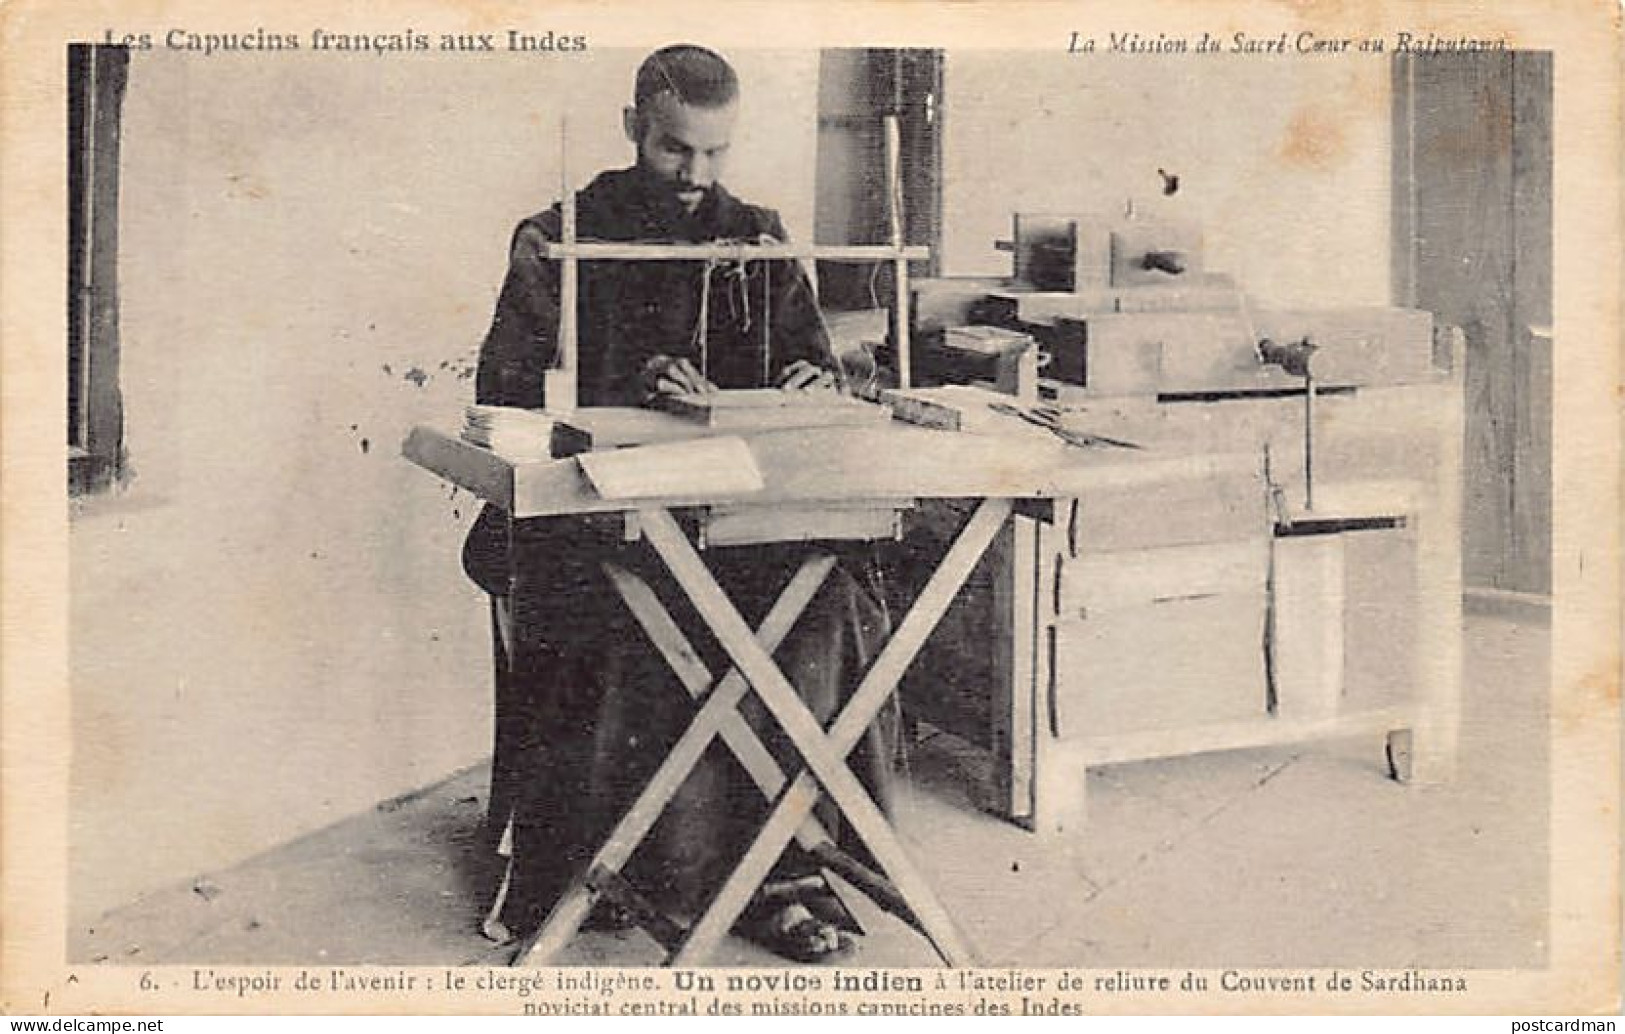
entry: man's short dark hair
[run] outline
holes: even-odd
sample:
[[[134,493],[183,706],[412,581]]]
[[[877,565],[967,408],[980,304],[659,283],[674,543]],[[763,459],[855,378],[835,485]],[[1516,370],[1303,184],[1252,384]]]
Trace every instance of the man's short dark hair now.
[[[713,51],[695,45],[673,45],[658,50],[645,59],[636,75],[634,101],[636,107],[642,109],[647,102],[664,93],[672,93],[682,104],[704,108],[720,107],[736,100],[739,90],[737,76],[727,61]]]

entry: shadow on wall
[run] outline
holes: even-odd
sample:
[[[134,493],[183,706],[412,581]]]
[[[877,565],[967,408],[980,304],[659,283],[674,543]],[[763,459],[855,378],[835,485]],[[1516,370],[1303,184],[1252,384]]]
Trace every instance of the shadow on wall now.
[[[156,52],[132,54],[122,130],[120,257],[122,380],[133,481],[126,491],[82,506],[71,530],[74,723],[72,909],[80,917],[245,856],[477,762],[489,751],[490,649],[484,600],[459,570],[460,544],[476,502],[402,461],[398,445],[415,422],[459,420],[516,221],[557,197],[557,113],[570,102],[577,180],[631,159],[618,120],[639,54],[607,51],[544,64],[525,54],[479,61],[430,55],[367,63],[302,52],[259,61],[210,61]],[[814,100],[797,82],[815,80],[816,52],[751,54],[739,63],[743,80],[774,100],[745,109],[751,126],[794,125],[739,168],[749,183],[769,183],[788,220],[811,227]]]

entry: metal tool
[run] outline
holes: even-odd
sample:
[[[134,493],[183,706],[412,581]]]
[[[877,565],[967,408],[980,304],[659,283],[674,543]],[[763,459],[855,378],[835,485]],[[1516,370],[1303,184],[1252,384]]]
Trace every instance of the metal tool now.
[[[1001,402],[989,403],[989,407],[995,412],[1015,417],[1048,431],[1070,445],[1081,447],[1108,447],[1138,449],[1143,448],[1136,443],[1066,428],[1059,424],[1059,412],[1049,407],[1029,409]]]
[[[1257,354],[1261,363],[1280,366],[1288,375],[1303,377],[1305,397],[1304,422],[1304,447],[1305,511],[1314,509],[1314,470],[1313,441],[1315,398],[1317,392],[1311,361],[1319,347],[1306,336],[1298,341],[1281,344],[1266,338],[1257,341]]]

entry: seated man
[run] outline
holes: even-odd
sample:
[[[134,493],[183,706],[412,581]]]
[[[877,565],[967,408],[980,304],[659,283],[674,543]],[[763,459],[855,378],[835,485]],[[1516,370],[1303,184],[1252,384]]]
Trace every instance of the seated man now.
[[[539,925],[573,873],[590,858],[686,725],[695,707],[603,577],[599,562],[608,558],[641,574],[667,602],[680,598],[673,581],[643,544],[626,546],[617,532],[574,520],[514,524],[488,508],[471,532],[464,554],[469,573],[509,614],[506,706],[499,698],[496,783],[506,779],[513,794],[511,814],[491,816],[496,829],[511,821],[512,849],[500,922],[520,933]],[[838,375],[810,285],[796,262],[583,262],[580,276],[579,389],[583,405],[637,406],[660,394],[759,386],[830,387]],[[625,111],[625,131],[638,152],[635,167],[602,173],[578,195],[578,228],[582,239],[658,242],[785,240],[777,214],[736,200],[717,180],[732,137],[738,89],[734,71],[718,54],[680,45],[650,55],[637,73],[634,106]],[[761,795],[726,748],[715,743],[628,867],[628,877],[658,906],[694,917],[740,855],[766,810]],[[522,221],[512,240],[510,266],[480,358],[476,393],[481,404],[544,406],[544,373],[555,360],[559,302],[558,267],[542,257],[542,245],[561,236],[558,207]],[[827,723],[845,702],[888,629],[862,553],[848,550],[777,653],[777,659],[814,714]],[[813,960],[844,952],[851,942],[837,927],[816,868],[792,845],[748,916],[748,932],[790,958]],[[706,561],[748,622],[759,622],[813,545],[711,549]],[[873,795],[885,808],[894,723],[883,719],[849,759]],[[752,696],[745,713],[789,773],[800,761]],[[727,671],[727,659],[682,606],[672,611],[712,672]]]

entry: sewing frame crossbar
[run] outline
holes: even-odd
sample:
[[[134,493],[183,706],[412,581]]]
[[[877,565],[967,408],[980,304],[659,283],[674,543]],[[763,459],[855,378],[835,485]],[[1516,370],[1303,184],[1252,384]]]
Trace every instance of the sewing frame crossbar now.
[[[727,242],[695,243],[651,243],[583,240],[578,236],[577,197],[570,181],[568,120],[560,120],[561,241],[543,245],[543,256],[560,263],[560,299],[557,364],[545,374],[547,410],[560,415],[573,413],[578,405],[579,333],[579,265],[581,261],[733,261],[806,259],[847,262],[891,261],[895,290],[891,337],[895,349],[898,387],[910,387],[909,262],[929,260],[929,248],[904,244],[904,210],[901,192],[901,158],[900,127],[895,115],[882,120],[885,141],[889,239],[886,244],[831,246]]]

